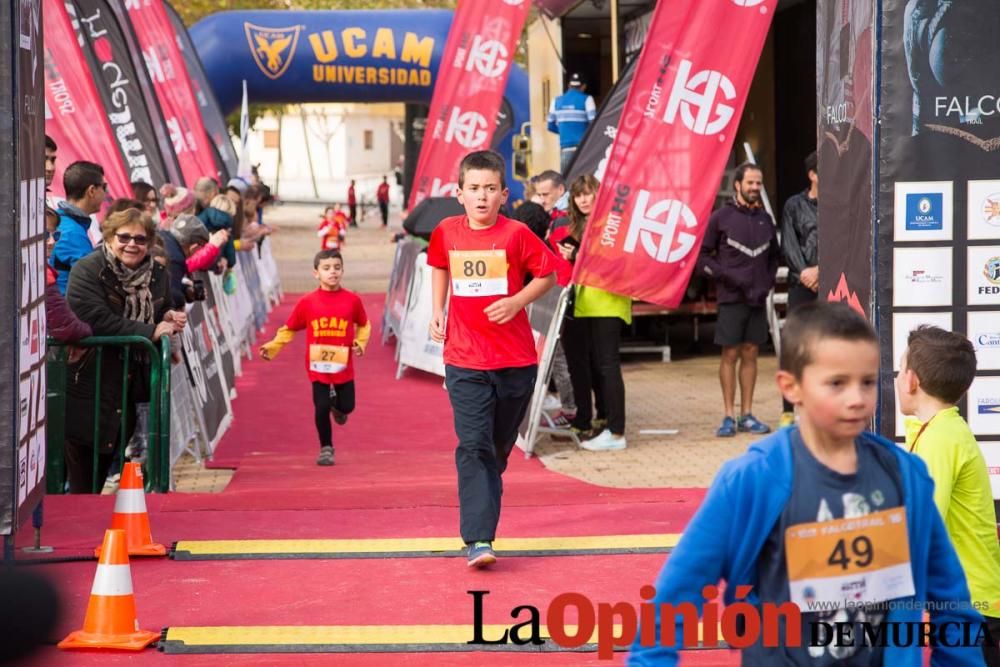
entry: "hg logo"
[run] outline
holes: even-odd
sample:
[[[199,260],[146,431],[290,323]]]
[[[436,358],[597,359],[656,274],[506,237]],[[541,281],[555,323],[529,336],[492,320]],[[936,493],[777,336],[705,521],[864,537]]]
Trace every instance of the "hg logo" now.
[[[473,67],[484,76],[494,78],[501,76],[507,68],[509,55],[505,46],[500,42],[493,40],[483,40],[482,36],[476,35],[469,51],[469,56],[465,66],[465,71],[472,71]]]
[[[643,248],[650,257],[661,263],[676,263],[685,258],[693,249],[696,239],[695,235],[678,229],[679,223],[685,229],[696,229],[698,220],[688,206],[677,200],[662,200],[648,208],[650,193],[640,189],[632,215],[624,246],[625,252],[634,253],[637,241],[641,241]],[[660,217],[665,214],[665,220],[660,222]]]
[[[474,111],[462,112],[460,108],[453,107],[446,130],[444,141],[451,143],[453,139],[464,147],[471,149],[480,147],[487,140],[487,121],[482,115]]]
[[[290,64],[296,48],[299,34],[304,26],[295,26],[287,28],[270,28],[257,26],[249,23],[244,23],[245,32],[251,52],[257,65],[265,76],[273,80],[280,78],[287,70]]]
[[[711,135],[721,132],[733,118],[735,111],[734,107],[717,100],[720,93],[725,100],[734,100],[736,93],[733,83],[724,75],[713,70],[702,70],[691,76],[692,62],[683,59],[679,64],[677,74],[664,115],[664,122],[674,124],[679,110],[685,127],[698,134]]]

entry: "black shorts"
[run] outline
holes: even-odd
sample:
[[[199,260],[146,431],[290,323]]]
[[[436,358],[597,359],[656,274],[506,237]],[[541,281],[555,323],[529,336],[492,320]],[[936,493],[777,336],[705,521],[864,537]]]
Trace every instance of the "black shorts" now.
[[[765,306],[753,306],[737,303],[718,304],[718,312],[714,340],[715,344],[725,347],[737,346],[746,343],[751,343],[759,346],[767,342],[769,335],[769,327]]]

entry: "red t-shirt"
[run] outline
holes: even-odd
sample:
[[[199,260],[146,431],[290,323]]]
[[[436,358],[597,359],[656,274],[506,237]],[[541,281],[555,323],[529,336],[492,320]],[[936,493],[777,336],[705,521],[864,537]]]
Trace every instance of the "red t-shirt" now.
[[[386,182],[379,185],[377,192],[377,199],[379,202],[386,203],[389,201],[389,186]]]
[[[548,240],[554,251],[557,263],[556,265],[557,281],[560,286],[565,287],[569,285],[572,279],[573,265],[569,260],[564,259],[558,248],[558,243],[570,236],[570,224],[563,224],[552,229],[549,235]]]
[[[357,328],[369,322],[360,297],[345,289],[330,291],[318,289],[300,298],[284,326],[294,331],[307,330],[305,361],[309,380],[331,384],[341,384],[354,379],[352,346]]]
[[[348,188],[348,204],[353,206],[356,202],[355,195],[355,189],[353,185]]]
[[[522,310],[511,322],[499,325],[489,321],[483,310],[499,299],[514,295],[523,288],[526,274],[542,277],[552,274],[556,267],[555,257],[544,243],[522,223],[500,216],[495,225],[485,229],[472,230],[465,215],[444,219],[433,232],[427,254],[427,263],[433,267],[448,270],[451,289],[444,355],[445,364],[478,370],[492,370],[530,366],[538,363],[534,340],[526,312]]]

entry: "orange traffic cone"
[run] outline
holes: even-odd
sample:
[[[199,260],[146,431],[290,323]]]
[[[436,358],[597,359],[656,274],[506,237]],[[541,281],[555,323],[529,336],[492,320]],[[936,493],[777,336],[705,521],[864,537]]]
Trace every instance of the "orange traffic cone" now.
[[[108,529],[105,535],[82,630],[73,632],[57,645],[60,649],[81,648],[104,648],[128,650],[141,650],[158,639],[161,633],[140,630],[136,614],[125,532],[117,529]]]
[[[153,542],[144,496],[143,481],[141,465],[135,462],[127,462],[122,472],[110,529],[121,529],[125,531],[127,538],[128,552],[129,556],[166,556],[166,549],[164,545]],[[102,548],[98,548],[94,552],[99,558]]]

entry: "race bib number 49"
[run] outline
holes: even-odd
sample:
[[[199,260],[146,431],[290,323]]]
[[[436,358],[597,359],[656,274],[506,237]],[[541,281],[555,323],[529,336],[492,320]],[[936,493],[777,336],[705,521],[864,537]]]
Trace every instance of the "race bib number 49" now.
[[[454,296],[470,297],[493,296],[507,296],[508,289],[506,250],[501,250],[449,251],[449,257],[452,292]]]
[[[350,352],[349,348],[341,346],[313,344],[309,346],[309,367],[311,371],[321,373],[337,373],[346,369],[348,365]]]
[[[785,535],[786,560],[791,601],[799,606],[803,612],[824,611],[876,603],[909,596],[915,592],[911,569],[905,508],[901,507],[873,513],[860,517],[796,525],[787,529]]]

